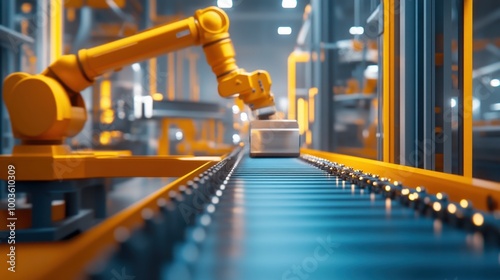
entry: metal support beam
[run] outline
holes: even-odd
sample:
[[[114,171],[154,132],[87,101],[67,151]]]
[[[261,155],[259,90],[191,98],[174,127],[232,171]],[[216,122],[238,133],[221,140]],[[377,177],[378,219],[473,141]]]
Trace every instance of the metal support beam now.
[[[326,150],[327,148],[329,137],[328,133],[324,130],[328,123],[329,120],[325,120],[324,116],[328,108],[325,101],[329,101],[325,97],[324,89],[321,85],[321,62],[319,59],[311,59],[312,68],[313,72],[312,81],[313,86],[318,87],[318,93],[315,99],[315,103],[319,105],[315,113],[315,123],[313,129],[313,133],[316,137],[313,138],[313,146],[315,149]],[[313,58],[313,53],[319,54],[321,50],[320,47],[321,42],[322,24],[321,16],[322,2],[321,0],[311,0],[312,9],[311,16],[312,22],[311,31],[311,39],[312,43],[311,54],[311,58]]]
[[[6,109],[3,103],[3,99],[0,99],[1,106],[0,107],[0,135],[1,141],[0,153],[3,154],[9,153],[11,151],[7,151],[8,146],[11,139],[8,138],[8,132],[10,129],[7,124],[9,120],[7,114]],[[14,58],[12,54],[11,55],[12,50],[3,45],[0,45],[0,56],[2,63],[0,63],[0,78],[3,82],[3,78],[13,71],[14,65]],[[2,1],[0,4],[0,16],[1,24],[10,25],[9,23],[10,13],[13,12],[13,8],[12,1]],[[3,96],[2,88],[0,86],[0,92]],[[0,34],[1,38],[4,36]]]
[[[383,37],[383,71],[383,86],[382,105],[381,109],[383,112],[382,124],[383,134],[383,162],[398,163],[399,143],[399,122],[398,120],[399,114],[398,110],[399,106],[398,95],[396,91],[399,90],[397,74],[399,65],[396,60],[399,55],[399,46],[395,37],[398,32],[398,27],[399,11],[395,11],[399,6],[399,0],[383,0],[383,7],[384,28]]]
[[[0,98],[0,154],[7,154],[11,152],[14,142],[10,126],[9,118],[3,102],[3,98]],[[16,60],[15,49],[2,45],[0,45],[0,62],[0,82],[10,73],[15,71]],[[0,24],[7,29],[11,31],[13,26],[15,11],[13,1],[1,1],[0,6]],[[0,199],[6,197],[6,181],[0,181]],[[0,87],[0,96],[3,96],[2,87]],[[0,38],[4,36],[0,34]]]
[[[50,61],[49,33],[49,28],[47,28],[47,23],[50,21],[49,16],[50,8],[48,0],[37,0],[36,9],[36,24],[35,39],[36,43],[35,47],[35,51],[37,59],[37,72],[41,72],[49,65]]]
[[[472,155],[473,145],[472,129],[473,98],[472,72],[473,66],[473,0],[463,0],[463,12],[458,14],[463,14],[462,33],[459,32],[460,40],[458,45],[462,47],[460,54],[461,54],[461,64],[462,68],[461,75],[462,87],[459,93],[460,97],[459,108],[459,128],[462,128],[458,132],[459,137],[462,137],[461,145],[458,146],[462,148],[462,160],[461,164],[462,170],[462,174],[466,177],[472,177],[473,153]]]
[[[442,67],[441,86],[439,92],[443,93],[440,99],[440,107],[442,108],[440,112],[440,117],[442,120],[442,132],[438,135],[437,140],[442,146],[443,159],[443,171],[447,173],[456,173],[452,167],[452,159],[453,155],[452,144],[452,118],[450,102],[453,95],[452,70],[452,36],[453,32],[452,19],[452,0],[441,0],[442,12],[438,17],[442,18],[441,30],[442,34],[442,39],[438,57],[442,54]]]
[[[63,45],[64,23],[63,25],[64,19],[64,5],[63,1],[50,1],[49,9],[50,17],[50,44],[49,42],[50,48],[50,63],[58,59],[63,53]]]
[[[423,71],[424,76],[423,79],[423,119],[423,125],[424,147],[423,152],[424,168],[430,170],[435,170],[435,162],[434,151],[436,150],[435,145],[435,93],[434,87],[435,67],[435,47],[434,43],[435,33],[435,16],[434,1],[430,0],[425,0],[423,7],[424,20],[423,25],[423,45],[423,62],[424,60]]]
[[[34,39],[29,36],[25,35],[14,30],[3,25],[0,25],[0,43],[3,47],[8,48],[16,49],[22,44],[34,44]]]
[[[416,127],[417,129],[416,118],[417,114],[416,101],[417,97],[416,86],[416,50],[418,46],[416,43],[416,36],[404,36],[408,34],[416,34],[416,20],[415,9],[416,3],[412,0],[403,0],[400,6],[401,15],[400,22],[400,59],[399,63],[401,80],[400,83],[400,91],[401,95],[399,100],[400,116],[400,157],[399,162],[404,165],[414,167],[418,167],[418,142],[414,142],[417,138]]]
[[[424,97],[425,83],[424,85],[425,70],[424,63],[425,59],[424,55],[425,51],[424,44],[425,31],[424,24],[425,18],[423,1],[416,1],[415,4],[415,42],[420,42],[420,44],[416,44],[415,55],[415,84],[414,82],[415,90],[415,123],[416,129],[415,134],[415,139],[417,158],[415,167],[424,168],[424,154],[427,147],[428,143],[424,135],[424,127],[425,123],[424,118],[424,112],[425,106]]]
[[[384,144],[382,134],[383,136],[383,127],[382,123],[383,117],[383,111],[381,110],[381,106],[383,103],[383,81],[383,71],[378,70],[378,74],[377,93],[378,105],[377,116],[378,122],[376,135],[377,143],[377,160],[382,161],[384,160]],[[376,27],[377,32],[378,50],[378,57],[383,59],[384,43],[384,12],[383,3],[380,3],[375,9],[372,14],[367,20],[367,27],[374,26],[370,28]],[[383,69],[383,60],[381,59],[379,63],[379,69]]]
[[[321,68],[319,73],[320,77],[320,81],[318,91],[318,95],[321,95],[319,102],[316,100],[317,107],[321,108],[319,111],[323,117],[319,117],[315,116],[315,120],[324,119],[321,128],[322,133],[320,133],[322,140],[322,149],[326,151],[335,151],[337,138],[334,127],[336,122],[335,104],[333,100],[333,90],[335,83],[335,78],[338,74],[338,50],[326,50],[319,48],[317,52],[317,60]],[[338,40],[335,30],[337,22],[335,17],[331,16],[335,13],[338,3],[335,1],[321,1],[321,11],[322,27],[320,35],[321,42],[334,42]],[[324,62],[321,60],[324,54]]]

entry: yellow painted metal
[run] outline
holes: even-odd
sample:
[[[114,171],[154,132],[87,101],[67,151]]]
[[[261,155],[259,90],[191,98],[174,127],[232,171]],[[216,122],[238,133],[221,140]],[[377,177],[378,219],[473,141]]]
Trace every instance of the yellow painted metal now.
[[[182,142],[185,144],[180,145],[183,154],[192,155],[194,154],[192,147],[192,143],[196,141],[196,130],[195,125],[193,119],[187,119],[179,118],[173,119],[163,118],[161,124],[161,129],[159,141],[158,146],[158,155],[170,155],[170,146],[169,131],[171,126],[175,126],[181,130],[183,134],[183,138]]]
[[[109,145],[111,143],[112,137],[110,132],[108,131],[101,131],[99,135],[99,143],[102,145]]]
[[[318,92],[318,88],[314,87],[313,87],[311,88],[310,88],[308,93],[309,95],[309,123],[313,123],[315,119],[315,97]]]
[[[204,139],[212,142],[216,140],[216,133],[215,128],[216,130],[215,121],[214,119],[209,119],[207,120],[208,128],[208,139]]]
[[[229,74],[225,75],[218,79],[219,83],[219,94],[223,97],[231,97],[238,96],[244,103],[249,105],[252,110],[260,109],[261,108],[274,106],[274,98],[270,90],[271,84],[272,82],[270,76],[267,71],[260,70],[250,73],[244,72],[243,68],[238,70],[230,70]],[[212,69],[215,73],[215,69],[213,66]]]
[[[298,98],[297,103],[297,120],[299,124],[299,134],[303,135],[305,133],[307,125],[305,124],[306,114],[307,114],[305,110],[305,102],[303,98]]]
[[[235,106],[236,105],[237,105],[240,112],[242,112],[244,109],[244,102],[240,99],[234,99]]]
[[[164,98],[162,93],[156,92],[158,93],[153,93],[152,98],[154,99],[152,100],[158,101],[162,101],[163,99]]]
[[[36,73],[36,66],[37,58],[33,49],[26,45],[22,45],[21,48],[24,53],[21,59],[24,61],[20,62],[24,65],[23,68],[29,73]],[[29,17],[23,17],[20,21],[20,29],[21,33],[25,35],[30,36],[31,28],[32,28],[31,24],[33,24],[32,20],[29,20]],[[32,4],[26,2],[21,5],[21,11],[26,14],[31,13],[33,8]]]
[[[21,11],[26,14],[30,13],[31,12],[33,7],[31,3],[26,2],[22,4],[21,5]]]
[[[178,151],[182,154],[194,155],[195,151],[196,135],[196,127],[193,119],[175,119],[170,121],[171,124],[175,124],[183,133],[183,139],[177,146]]]
[[[100,109],[103,110],[111,108],[111,89],[112,87],[111,82],[109,79],[105,79],[101,81],[100,86]]]
[[[208,139],[208,127],[202,123],[201,125],[200,138],[201,139]]]
[[[300,154],[307,154],[327,159],[357,169],[396,181],[401,182],[406,186],[411,187],[423,186],[431,193],[435,193],[439,192],[447,194],[451,200],[457,202],[463,199],[471,201],[476,208],[483,210],[488,211],[487,201],[489,196],[496,201],[500,201],[500,183],[498,183],[462,176],[427,170],[373,160],[350,156],[319,151],[306,149],[302,149]],[[498,204],[496,209],[498,210]]]
[[[85,0],[86,5],[95,8],[109,8],[109,5],[107,0]],[[114,4],[118,7],[120,8],[124,8],[125,6],[126,0],[113,0]]]
[[[38,153],[31,156],[25,152],[26,156],[13,157],[4,155],[0,156],[0,167],[6,170],[9,164],[16,166],[16,180],[21,181],[55,180],[120,177],[178,177],[210,161],[218,161],[221,157],[206,158],[202,160],[195,157],[187,156],[131,156],[129,151],[89,152],[82,151],[80,152],[74,152],[60,156],[38,156]],[[0,178],[6,180],[7,174],[1,174]]]
[[[297,120],[299,124],[299,134],[307,136],[306,137],[306,142],[312,142],[312,136],[309,132],[310,113],[309,109],[310,109],[309,101],[303,98],[298,98],[296,108],[297,106]],[[310,100],[311,98],[312,97],[307,98]]]
[[[84,6],[88,6],[95,9],[106,9],[111,8],[106,0],[51,0],[51,2],[64,2],[66,7],[73,8],[80,8]],[[122,8],[125,6],[125,0],[113,0],[114,3],[117,7]]]
[[[292,120],[297,118],[296,117],[296,69],[295,52],[293,52],[289,55],[288,60],[288,119]]]
[[[82,129],[87,117],[83,99],[78,93],[71,100],[64,87],[55,79],[42,75],[31,75],[26,73],[18,72],[10,75],[5,79],[3,87],[4,96],[3,94],[4,101],[9,113],[12,126],[12,131],[15,137],[21,139],[21,144],[29,144],[35,142],[44,142],[48,141],[62,143],[64,137],[70,137],[75,135]]]
[[[100,107],[101,113],[100,118],[100,122],[104,124],[111,124],[114,120],[114,111],[112,108],[112,85],[110,80],[106,78],[106,79],[102,80],[100,84]]]
[[[17,219],[16,222],[16,230],[31,228],[32,224],[32,204],[26,204],[18,203],[16,206],[16,210],[15,214]],[[51,214],[51,218],[52,222],[57,222],[61,221],[66,218],[65,209],[66,211],[65,202],[62,200],[52,200]],[[0,220],[8,220],[9,212],[7,208],[2,208],[4,209],[0,209]],[[2,223],[0,226],[0,230],[9,230],[6,223]]]
[[[171,53],[169,53],[167,57],[167,68],[168,66],[167,77],[168,86],[167,90],[168,96],[168,100],[172,101],[175,100],[175,54]]]
[[[66,19],[70,22],[74,22],[76,18],[76,12],[75,8],[68,8],[64,9],[66,10]]]
[[[197,66],[198,54],[192,51],[188,51],[187,57],[189,64],[189,69],[190,91],[189,89],[190,95],[190,100],[195,101],[199,101],[200,97],[200,93],[199,82],[197,71]]]
[[[153,22],[155,22],[157,19],[157,1],[155,0],[148,0],[149,4],[149,19]]]
[[[297,118],[296,113],[297,109],[296,104],[296,63],[303,63],[308,62],[310,58],[310,54],[307,52],[297,51],[293,51],[288,57],[288,78],[287,76],[288,82],[288,102],[289,100],[288,109],[288,119],[292,120]]]
[[[63,53],[62,49],[63,47],[63,25],[64,5],[63,1],[49,1],[50,5],[50,62],[56,61]]]
[[[142,211],[147,208],[157,213],[159,199],[169,200],[168,193],[173,190],[178,190],[179,186],[184,185],[189,181],[215,164],[213,160],[193,166],[190,170],[185,169],[183,174],[177,173],[178,179],[117,214],[112,216],[84,233],[69,240],[57,242],[37,243],[26,243],[16,244],[16,256],[24,262],[30,265],[30,269],[18,269],[14,275],[6,269],[0,270],[0,279],[79,279],[90,261],[104,254],[117,245],[115,234],[117,229],[132,231],[143,224]],[[0,244],[0,251],[7,251],[9,244]],[[168,172],[163,165],[163,171]],[[219,160],[225,157],[216,158]]]
[[[65,3],[66,7],[71,8],[79,8],[83,6],[84,4],[84,0],[66,0]]]
[[[224,142],[224,125],[222,121],[217,121],[217,136],[216,143],[220,143],[219,144]]]
[[[169,136],[170,124],[169,119],[165,118],[161,120],[161,127],[159,135],[158,144],[157,155],[169,155],[170,153],[170,141]]]
[[[129,65],[135,62],[158,56],[165,53],[174,51],[194,45],[199,44],[200,31],[194,18],[191,17],[174,23],[153,28],[135,35],[118,40],[89,49],[83,49],[78,52],[78,58],[83,69],[82,75],[84,79],[90,80],[107,72],[119,69],[125,65]],[[72,89],[76,91],[82,90],[78,86],[81,81],[74,83],[75,78],[65,77],[64,82]],[[49,67],[57,75],[62,78],[59,70],[64,70],[63,65],[54,64]],[[71,69],[75,72],[80,72],[79,69]],[[71,67],[79,66],[71,64]]]
[[[176,84],[176,100],[182,100],[184,91],[183,88],[183,84],[184,74],[183,76],[184,70],[183,71],[184,61],[184,51],[180,51],[176,53],[176,68],[175,72]]]
[[[312,132],[310,130],[306,131],[306,133],[305,142],[308,147],[312,144]]]
[[[170,147],[169,145],[170,141],[168,132],[171,126],[175,126],[181,130],[183,134],[183,138],[181,142],[177,144],[176,148],[178,153],[185,155],[193,155],[197,154],[210,155],[219,155],[227,153],[235,147],[235,146],[223,144],[222,138],[218,138],[216,134],[216,125],[215,120],[206,120],[201,127],[201,137],[197,137],[196,125],[194,119],[185,119],[181,118],[171,119],[164,118],[162,119],[160,136],[158,142],[158,155],[164,156],[165,155],[169,155]]]
[[[306,133],[309,129],[309,118],[308,120],[309,114],[308,110],[309,108],[308,101],[304,99],[303,110],[304,114],[303,119],[304,126],[304,130]]]
[[[219,84],[219,94],[223,97],[237,96],[254,110],[274,106],[274,99],[270,90],[271,80],[268,72],[260,70],[248,73],[236,65],[233,45],[228,33],[229,21],[227,14],[217,6],[195,11],[195,16],[177,22],[153,28],[135,35],[89,49],[81,49],[77,55],[66,55],[59,58],[38,76],[20,72],[9,75],[4,82],[4,100],[10,115],[14,137],[21,139],[21,145],[36,144],[62,144],[65,138],[73,136],[80,132],[87,118],[84,102],[79,92],[92,84],[95,78],[107,72],[119,69],[123,66],[194,45],[202,45],[208,63],[217,77]]]
[[[151,58],[153,59],[150,59],[148,64],[149,66],[149,76],[148,74],[149,80],[149,92],[153,100],[158,101],[164,100],[163,99],[163,95],[157,91],[157,59],[155,58]]]
[[[473,114],[473,81],[472,77],[473,65],[473,0],[466,0],[463,2],[464,8],[464,16],[463,21],[464,25],[463,30],[463,89],[463,95],[464,101],[462,114],[463,118],[463,175],[467,177],[472,177],[473,153]]]
[[[117,22],[110,23],[102,22],[98,22],[94,23],[95,26],[92,31],[92,36],[101,37],[99,36],[114,38],[118,37],[131,36],[138,33],[138,26],[135,24],[124,24]]]
[[[395,162],[394,146],[395,144],[394,138],[400,135],[394,135],[395,120],[394,111],[395,106],[394,101],[395,88],[394,83],[394,65],[395,61],[394,48],[395,44],[394,35],[395,16],[399,16],[399,12],[395,11],[396,6],[395,3],[396,0],[384,0],[383,4],[384,8],[383,14],[384,20],[383,47],[383,98],[382,107],[383,117],[382,121],[383,139],[383,162]]]

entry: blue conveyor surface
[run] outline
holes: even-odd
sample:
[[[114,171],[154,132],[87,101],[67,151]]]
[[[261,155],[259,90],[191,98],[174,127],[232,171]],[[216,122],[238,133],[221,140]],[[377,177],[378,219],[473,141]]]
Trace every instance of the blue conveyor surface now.
[[[486,245],[480,234],[459,229],[443,223],[439,220],[424,216],[413,209],[401,205],[398,201],[373,193],[328,174],[299,159],[281,158],[254,159],[244,157],[229,179],[211,217],[211,222],[206,228],[206,238],[198,245],[199,254],[189,267],[193,279],[404,279],[500,279],[500,252],[498,247]],[[177,265],[186,257],[179,249],[176,258]],[[181,273],[178,265],[173,270]]]

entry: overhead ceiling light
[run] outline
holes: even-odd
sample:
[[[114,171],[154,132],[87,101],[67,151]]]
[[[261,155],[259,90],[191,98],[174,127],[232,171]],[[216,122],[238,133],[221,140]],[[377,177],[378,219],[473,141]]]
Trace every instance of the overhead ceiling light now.
[[[364,28],[360,26],[353,26],[349,29],[349,33],[352,35],[362,35],[364,32]]]
[[[244,112],[240,114],[240,117],[241,121],[245,122],[248,121],[248,114]]]
[[[233,105],[232,108],[233,115],[234,114],[238,114],[240,111],[239,107],[237,105]]]
[[[296,8],[297,4],[297,0],[283,0],[282,3],[282,7],[285,8]]]
[[[217,6],[220,8],[232,8],[233,6],[233,1],[231,0],[217,0]]]
[[[241,140],[241,139],[240,135],[236,134],[233,134],[232,139],[234,144],[238,144]]]
[[[450,104],[452,108],[456,107],[457,106],[457,102],[453,97],[450,101]]]
[[[492,87],[499,87],[500,85],[500,80],[498,79],[491,79],[490,84]]]
[[[475,111],[479,109],[481,105],[481,103],[479,99],[477,98],[473,98],[473,111]]]
[[[131,65],[133,66],[132,67],[135,72],[136,70],[136,72],[141,70],[141,67],[139,63],[135,63]]]
[[[500,103],[495,103],[490,105],[490,110],[493,111],[500,111]]]
[[[176,141],[177,140],[179,141],[183,139],[183,132],[181,131],[177,131],[175,134]]]
[[[292,28],[287,26],[288,27],[279,27],[277,31],[279,35],[290,35],[292,32]]]

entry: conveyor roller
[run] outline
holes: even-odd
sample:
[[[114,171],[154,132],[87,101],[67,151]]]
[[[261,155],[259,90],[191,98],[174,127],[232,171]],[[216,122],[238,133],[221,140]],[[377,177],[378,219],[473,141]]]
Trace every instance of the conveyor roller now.
[[[188,222],[185,238],[179,237],[167,262],[162,264],[158,277],[165,279],[392,279],[498,279],[500,272],[500,251],[495,239],[491,240],[462,222],[460,227],[450,225],[416,204],[407,204],[396,196],[348,182],[323,170],[326,165],[319,163],[319,168],[312,166],[314,158],[273,158],[257,159],[240,156],[235,169],[230,163],[217,167],[227,175],[210,180],[218,174],[217,169],[204,175],[206,179],[216,184],[212,189],[213,194],[195,220]],[[140,270],[134,270],[133,264],[129,275],[141,275]],[[193,192],[186,194],[184,189],[184,198],[192,196]],[[196,181],[197,187],[203,187],[202,183]],[[187,200],[178,202],[178,207]],[[177,214],[177,219],[186,215]]]

